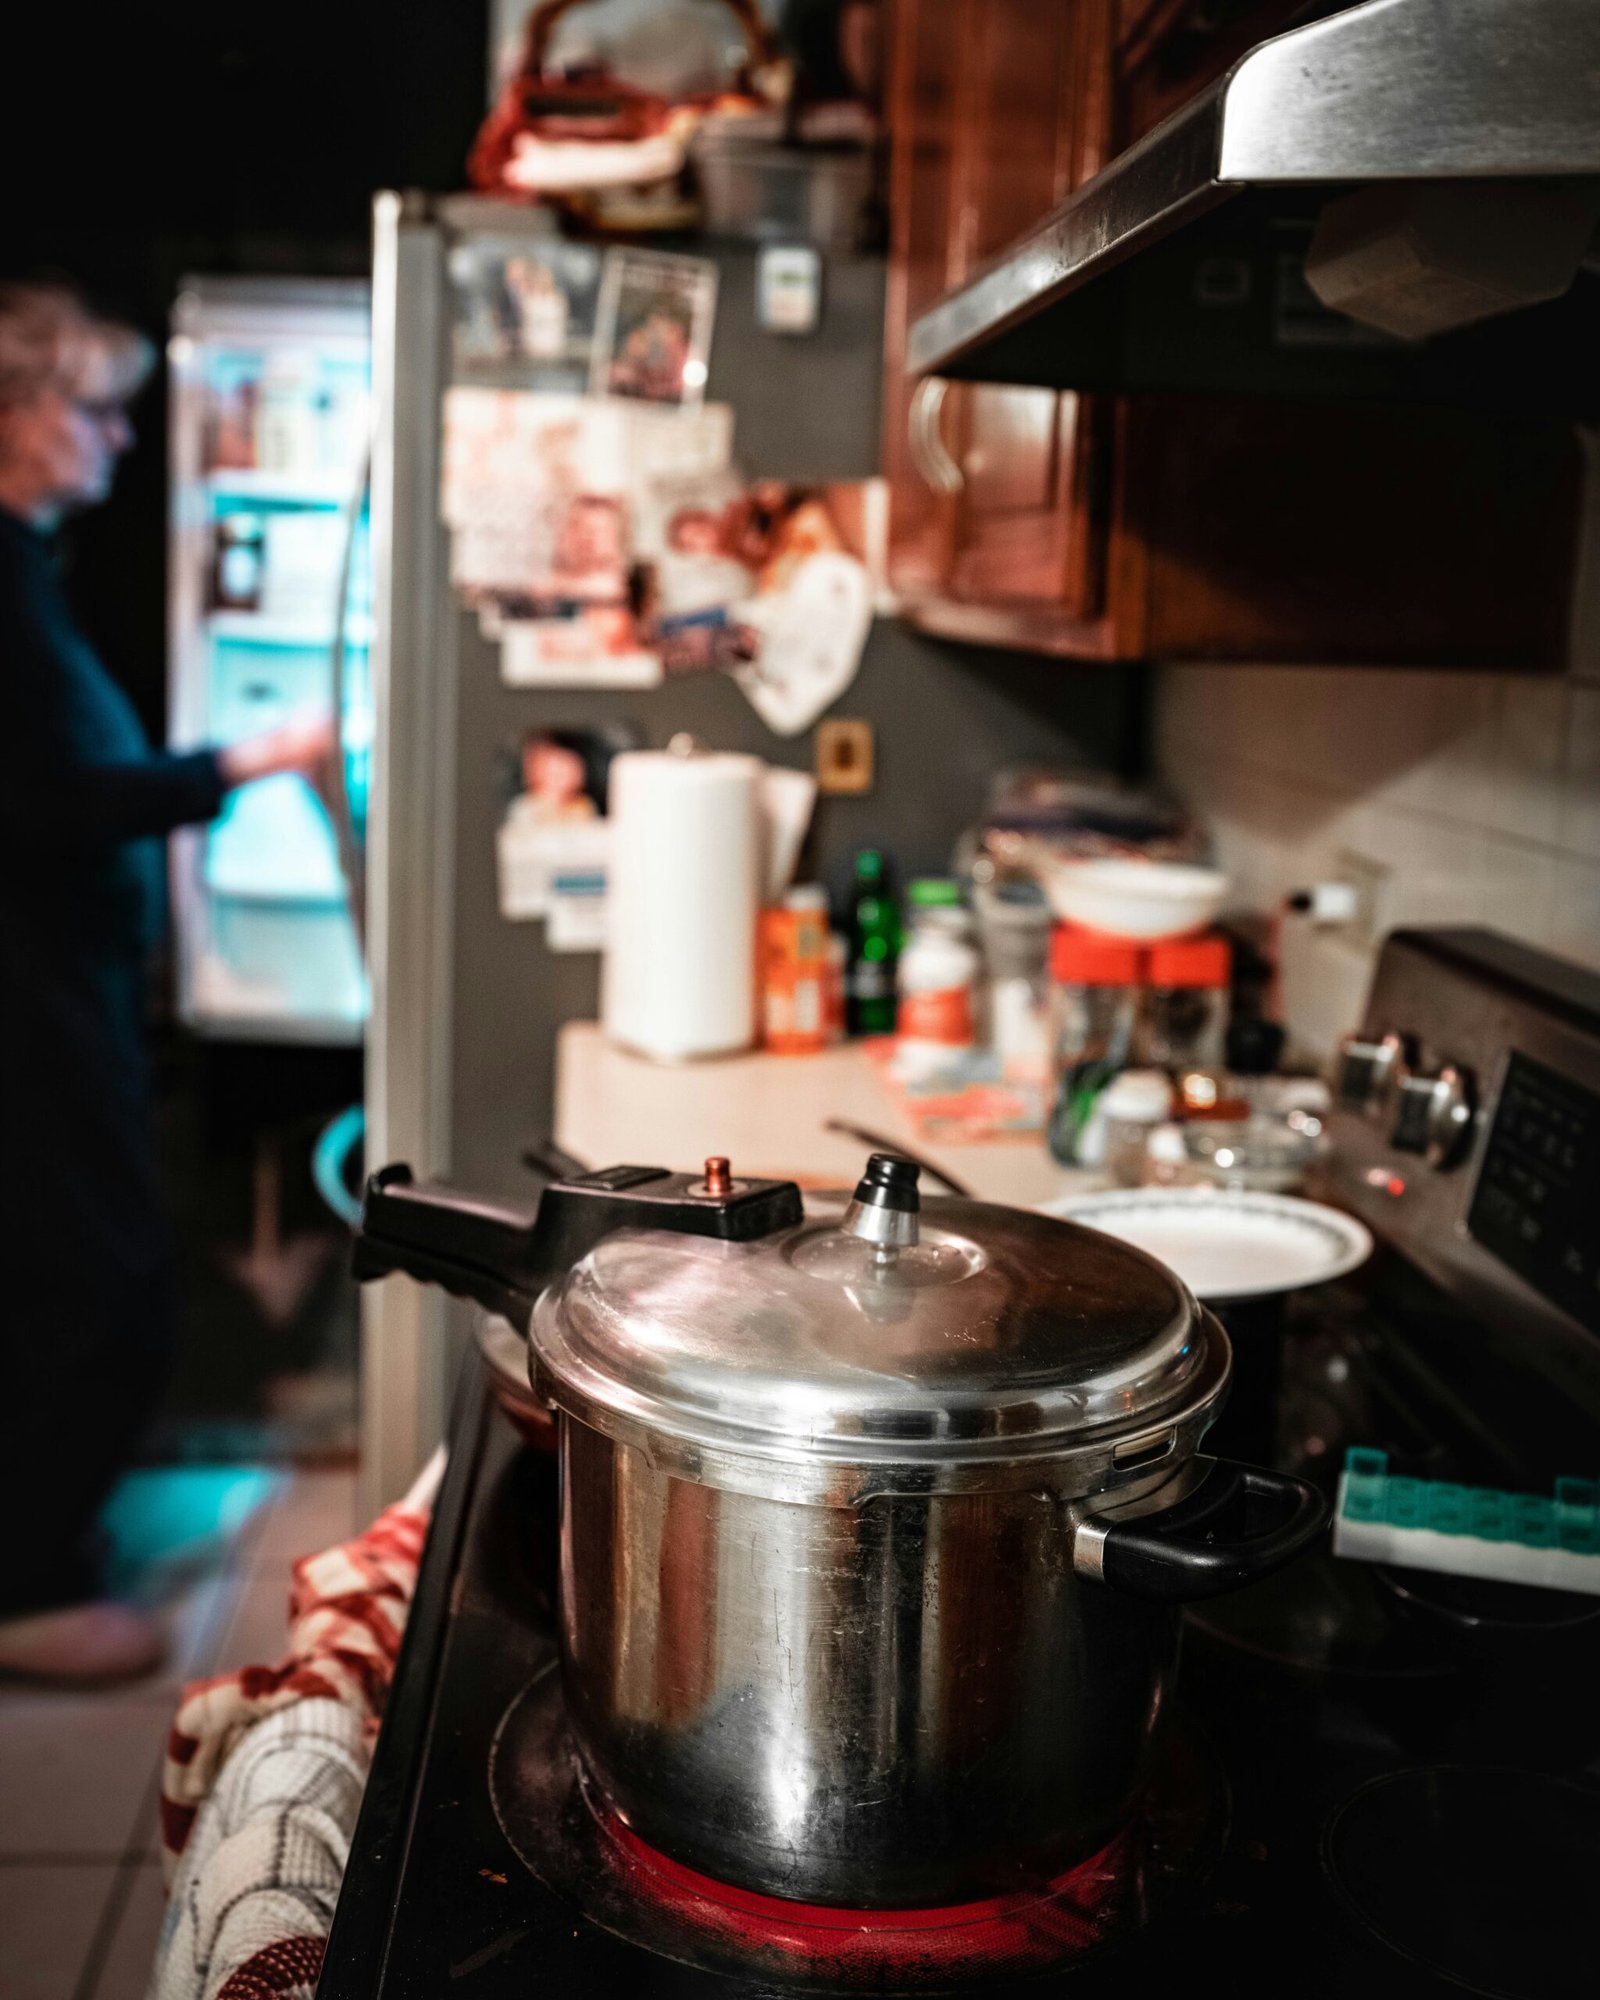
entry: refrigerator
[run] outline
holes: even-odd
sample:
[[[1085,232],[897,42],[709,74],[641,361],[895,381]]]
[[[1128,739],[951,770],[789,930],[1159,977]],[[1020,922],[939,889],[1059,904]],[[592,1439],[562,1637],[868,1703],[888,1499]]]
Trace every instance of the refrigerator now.
[[[262,780],[231,793],[218,820],[172,843],[172,884],[178,1017],[198,1034],[234,1040],[344,1045],[361,1041],[371,1000],[358,938],[360,878],[372,749],[370,528],[366,492],[371,416],[369,286],[340,280],[189,278],[174,304],[170,342],[169,739],[177,746],[232,743],[317,709],[338,711],[342,756],[330,783],[320,790],[294,774]]]
[[[497,891],[497,837],[506,808],[505,771],[529,731],[624,730],[649,748],[687,730],[710,746],[812,770],[813,735],[775,736],[727,672],[685,674],[649,688],[508,685],[499,649],[452,583],[450,535],[441,517],[444,394],[464,380],[507,388],[582,388],[587,365],[551,340],[536,360],[499,331],[475,276],[555,229],[546,212],[483,198],[382,194],[376,200],[373,267],[372,670],[374,737],[367,852],[366,948],[373,1000],[366,1050],[367,1167],[393,1162],[514,1202],[535,1198],[522,1151],[553,1131],[556,1039],[564,1022],[598,1015],[599,954],[553,950],[544,926],[503,916]],[[1121,676],[927,640],[889,615],[875,619],[856,678],[833,712],[870,723],[878,751],[872,793],[820,800],[807,849],[807,871],[842,891],[857,847],[887,845],[903,875],[946,871],[959,833],[980,814],[990,773],[1006,762],[1122,762],[1129,709]],[[771,328],[763,311],[759,240],[701,236],[669,247],[715,262],[718,285],[704,396],[734,411],[733,454],[740,476],[814,484],[877,476],[886,262],[847,243],[820,241],[820,311],[803,336]],[[436,1291],[392,1277],[362,1293],[362,1497],[372,1507],[396,1497],[443,1433],[454,1372],[471,1339],[471,1310]]]

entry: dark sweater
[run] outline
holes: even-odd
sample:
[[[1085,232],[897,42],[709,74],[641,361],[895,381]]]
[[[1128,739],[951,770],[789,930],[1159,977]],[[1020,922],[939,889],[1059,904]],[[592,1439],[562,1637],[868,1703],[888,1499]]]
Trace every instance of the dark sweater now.
[[[7,924],[23,923],[38,939],[96,956],[141,957],[155,939],[163,908],[161,836],[184,824],[209,820],[218,812],[225,791],[215,751],[153,752],[129,699],[107,672],[71,614],[49,539],[0,508],[0,854],[0,915]]]
[[[154,753],[132,708],[71,616],[47,539],[0,509],[0,1260],[8,1287],[0,1319],[0,1522],[28,1522],[28,1532],[0,1535],[0,1617],[92,1595],[98,1587],[93,1523],[104,1496],[130,1456],[167,1375],[176,1329],[174,1255],[160,1188],[143,1037],[144,960],[162,909],[162,834],[216,814],[224,789],[215,753]]]

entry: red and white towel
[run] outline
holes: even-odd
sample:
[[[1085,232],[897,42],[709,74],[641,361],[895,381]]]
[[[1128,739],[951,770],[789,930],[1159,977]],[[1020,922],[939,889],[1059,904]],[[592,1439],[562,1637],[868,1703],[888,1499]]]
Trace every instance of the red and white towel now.
[[[354,1541],[296,1562],[289,1602],[289,1650],[275,1665],[247,1667],[186,1686],[168,1745],[162,1780],[161,1833],[169,1900],[149,2000],[312,2000],[376,1737],[409,1607],[443,1461],[441,1449],[408,1494]]]

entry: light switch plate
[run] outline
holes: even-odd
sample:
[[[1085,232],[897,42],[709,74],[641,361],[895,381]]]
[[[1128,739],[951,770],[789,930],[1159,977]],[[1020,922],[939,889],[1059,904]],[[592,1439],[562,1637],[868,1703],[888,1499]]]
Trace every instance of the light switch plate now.
[[[830,719],[819,723],[816,730],[815,767],[819,792],[830,794],[862,795],[872,791],[874,779],[874,727],[866,720]]]

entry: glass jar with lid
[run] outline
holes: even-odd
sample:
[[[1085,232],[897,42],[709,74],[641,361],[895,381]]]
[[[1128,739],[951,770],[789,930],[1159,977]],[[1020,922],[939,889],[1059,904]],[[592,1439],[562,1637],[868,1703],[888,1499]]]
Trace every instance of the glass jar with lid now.
[[[1156,942],[1149,947],[1147,967],[1148,988],[1142,1005],[1138,1038],[1138,1059],[1142,1065],[1161,1068],[1174,1076],[1197,1070],[1220,1071],[1224,1063],[1232,957],[1229,940],[1214,932]]]
[[[1090,1164],[1082,1150],[1100,1095],[1113,1077],[1130,1063],[1144,979],[1145,951],[1138,944],[1063,924],[1056,927],[1051,940],[1050,1034],[1054,1099],[1048,1130],[1049,1150],[1064,1164]]]

